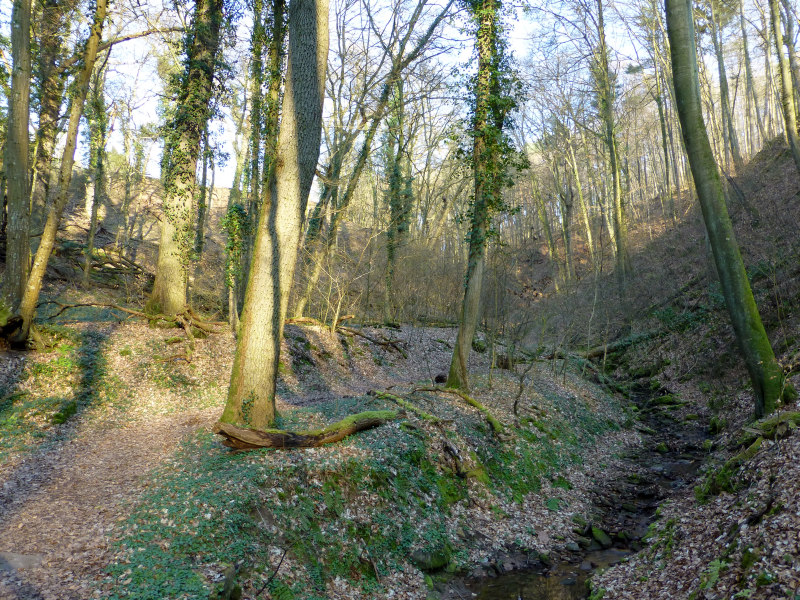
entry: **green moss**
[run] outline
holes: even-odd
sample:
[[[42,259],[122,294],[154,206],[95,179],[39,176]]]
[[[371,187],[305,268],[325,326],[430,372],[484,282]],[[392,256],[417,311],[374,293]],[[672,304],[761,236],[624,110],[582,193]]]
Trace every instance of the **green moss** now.
[[[760,554],[758,551],[748,547],[743,551],[740,563],[743,573],[746,575],[750,570],[753,566],[760,558]]]

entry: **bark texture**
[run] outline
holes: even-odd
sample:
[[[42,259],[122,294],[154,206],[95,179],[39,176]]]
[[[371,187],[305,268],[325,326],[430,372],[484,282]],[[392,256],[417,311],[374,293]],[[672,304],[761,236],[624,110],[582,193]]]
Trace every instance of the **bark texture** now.
[[[690,0],[666,0],[667,20],[679,120],[717,271],[738,344],[746,364],[755,394],[755,413],[758,418],[772,411],[787,391],[785,387],[783,373],[775,358],[756,306],[728,213],[718,169],[711,148],[702,114],[693,18]]]
[[[474,195],[471,217],[466,281],[459,322],[459,326],[446,384],[448,388],[469,390],[468,357],[479,319],[481,294],[486,258],[487,239],[489,228],[489,196],[500,191],[492,175],[493,158],[486,134],[492,122],[491,97],[496,84],[498,48],[497,47],[499,2],[495,0],[479,0],[473,8],[477,24],[476,44],[478,53],[478,72],[475,84],[475,110],[473,120],[473,147]]]
[[[274,176],[267,188],[259,220],[227,402],[220,422],[256,429],[265,429],[273,422],[275,413],[275,391],[282,334],[308,198],[319,155],[328,45],[328,0],[297,0],[290,5],[288,14],[289,52],[281,122],[274,167]]]
[[[107,12],[108,0],[97,0],[89,37],[86,42],[83,59],[83,64],[76,78],[71,104],[69,121],[59,174],[57,195],[51,205],[21,303],[19,312],[22,319],[22,325],[13,338],[16,343],[21,343],[27,340],[41,289],[48,261],[54,245],[59,224],[68,199],[69,186],[71,179],[78,131],[91,77],[95,64]]]
[[[11,26],[12,60],[11,96],[8,100],[8,124],[5,149],[4,169],[7,182],[7,222],[6,269],[3,282],[2,299],[11,312],[16,311],[22,299],[28,275],[30,258],[29,233],[29,208],[28,165],[29,139],[28,135],[31,67],[30,32],[31,10],[31,0],[15,0],[13,4]]]
[[[188,281],[188,267],[193,246],[194,204],[197,166],[203,133],[210,117],[210,104],[214,87],[214,75],[219,47],[223,0],[199,0],[196,5],[191,37],[188,45],[185,70],[179,93],[175,117],[170,125],[165,147],[165,196],[163,201],[164,215],[161,225],[161,232],[155,282],[148,309],[155,313],[176,314],[185,309]]]

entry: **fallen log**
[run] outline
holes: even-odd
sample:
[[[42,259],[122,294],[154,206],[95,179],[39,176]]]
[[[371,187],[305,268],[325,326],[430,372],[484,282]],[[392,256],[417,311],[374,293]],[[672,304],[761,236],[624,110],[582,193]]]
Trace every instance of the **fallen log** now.
[[[421,420],[436,423],[444,422],[444,420],[424,411],[416,405],[397,395],[388,392],[375,390],[368,392],[368,395],[374,395],[379,398],[393,401],[403,408],[412,412],[418,416]]]
[[[469,404],[480,411],[485,417],[491,426],[495,433],[500,433],[504,431],[504,426],[499,420],[495,418],[485,406],[475,399],[460,390],[454,388],[432,387],[417,387],[411,393],[424,392],[434,392],[451,394],[459,396]]]
[[[339,441],[352,434],[377,427],[397,418],[399,414],[395,411],[384,410],[382,411],[366,411],[349,416],[322,429],[296,432],[277,429],[257,430],[236,426],[228,423],[218,422],[213,426],[213,432],[218,434],[225,438],[222,443],[227,446],[237,449],[278,448],[284,449],[293,448],[312,448]]]

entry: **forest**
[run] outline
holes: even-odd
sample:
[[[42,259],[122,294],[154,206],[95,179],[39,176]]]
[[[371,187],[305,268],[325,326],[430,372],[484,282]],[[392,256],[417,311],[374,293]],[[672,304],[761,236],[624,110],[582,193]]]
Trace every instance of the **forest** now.
[[[0,15],[0,600],[177,599],[241,600],[402,599],[438,600],[779,599],[800,600],[800,414],[796,405],[800,380],[800,109],[799,12],[793,0],[264,0],[2,0]]]

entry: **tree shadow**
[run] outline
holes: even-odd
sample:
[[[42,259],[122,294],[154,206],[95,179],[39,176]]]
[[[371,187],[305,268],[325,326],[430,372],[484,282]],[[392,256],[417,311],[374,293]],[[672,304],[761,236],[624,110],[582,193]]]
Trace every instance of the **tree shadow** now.
[[[20,371],[11,391],[0,402],[0,431],[4,435],[0,451],[23,452],[25,457],[3,478],[0,488],[0,529],[4,529],[20,508],[39,493],[44,493],[47,484],[62,466],[54,457],[75,438],[78,432],[78,417],[88,409],[102,402],[104,396],[102,383],[106,372],[106,363],[103,351],[110,334],[116,327],[116,323],[107,323],[105,327],[89,326],[75,334],[76,345],[70,354],[56,348],[58,356],[47,363],[33,363]],[[19,387],[24,375],[46,379],[67,376],[77,370],[80,374],[70,397],[48,396],[33,396]],[[41,419],[49,413],[50,427],[41,428]],[[13,438],[20,444],[15,447]],[[33,445],[28,442],[33,437]]]

